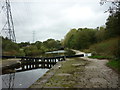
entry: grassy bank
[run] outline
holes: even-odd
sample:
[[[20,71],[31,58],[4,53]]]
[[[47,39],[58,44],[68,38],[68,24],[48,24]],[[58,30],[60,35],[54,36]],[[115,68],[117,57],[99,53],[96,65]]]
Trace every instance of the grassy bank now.
[[[74,86],[78,80],[75,78],[79,77],[80,74],[77,72],[82,72],[84,69],[84,67],[88,62],[82,59],[78,58],[74,58],[74,59],[69,60],[66,62],[62,62],[61,66],[62,64],[62,67],[52,76],[54,77],[51,77],[49,81],[43,86],[46,87],[70,87],[68,88],[73,87],[74,87]]]
[[[89,49],[92,53],[92,54],[96,56],[96,55],[99,56],[112,58],[115,59],[113,58],[119,57],[120,52],[120,48],[119,41],[120,41],[119,37],[115,37],[117,38],[112,38],[101,42],[93,45],[89,47],[91,48]]]
[[[119,73],[120,73],[120,60],[110,60],[107,64],[107,66],[111,67],[113,69]]]
[[[92,55],[94,56],[89,56],[89,58],[98,59],[112,59],[108,56],[104,56]]]
[[[117,38],[112,38],[101,42],[99,43],[93,44],[95,45],[90,46],[89,50],[91,51],[93,56],[88,57],[90,58],[94,58],[95,60],[95,58],[100,59],[107,59],[110,61],[107,63],[107,67],[108,66],[118,72],[120,72],[120,66],[119,68],[120,64],[120,60],[115,60],[119,58],[120,52],[120,38],[119,40],[120,37],[115,37]]]

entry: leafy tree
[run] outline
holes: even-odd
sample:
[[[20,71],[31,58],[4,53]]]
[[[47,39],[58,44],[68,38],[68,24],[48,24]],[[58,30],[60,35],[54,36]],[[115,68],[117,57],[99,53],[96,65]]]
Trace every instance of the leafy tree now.
[[[2,36],[2,55],[14,55],[18,53],[19,51],[19,46],[17,45],[18,44],[13,42],[7,38],[3,38]]]
[[[101,2],[102,6],[103,4],[108,2],[112,4],[112,6],[109,6],[109,8],[110,9],[106,10],[110,12],[110,15],[107,20],[106,25],[107,34],[108,38],[119,36],[120,36],[120,1],[118,0],[112,0],[114,1],[107,0],[103,0],[105,1],[101,0],[100,4]]]
[[[108,20],[107,18],[106,27],[108,35],[108,39],[110,37],[115,37],[120,35],[120,25],[119,27],[120,23],[120,12],[118,13],[117,11],[116,14],[109,16]]]
[[[52,39],[49,39],[43,42],[43,46],[51,51],[51,50],[55,50],[60,48],[61,46],[61,45],[60,41]]]
[[[74,38],[77,31],[76,29],[71,29],[67,34],[65,37],[64,42],[64,46],[69,48],[73,48],[74,44],[73,46],[74,42],[75,39]]]
[[[110,8],[106,11],[109,11],[110,13],[110,15],[107,20],[106,25],[107,35],[106,33],[107,38],[115,37],[119,37],[120,35],[120,1],[118,0],[112,0],[114,1],[106,0],[103,1],[101,0],[102,4],[107,3],[105,2],[109,2],[113,5],[108,7]],[[118,46],[115,48],[118,48],[116,52],[115,53],[116,57],[119,58],[120,58],[119,53],[120,55],[120,46],[119,48],[120,44],[119,46],[120,42],[120,39],[118,39]]]
[[[40,41],[36,41],[35,43],[36,47],[40,50],[42,45],[42,42]]]
[[[99,27],[99,31],[98,29],[95,34],[96,40],[98,42],[100,42],[106,39],[107,38],[106,35],[107,33],[104,27]]]
[[[96,42],[95,37],[95,30],[93,29],[84,28],[84,29],[79,30],[78,37],[77,35],[78,39],[76,39],[77,41],[75,42],[79,42],[78,43],[77,47],[79,45],[78,49],[83,49],[87,48],[92,44]]]
[[[95,36],[95,32],[97,32],[93,29],[83,28],[79,28],[78,30],[74,29],[71,29],[67,34],[65,37],[64,42],[65,47],[71,48],[74,49],[82,49],[87,48],[92,44],[96,42]]]
[[[28,56],[36,56],[40,54],[36,46],[35,45],[31,45],[29,46],[24,48],[25,55]]]
[[[25,47],[31,44],[28,42],[20,42],[22,43],[18,43],[18,44],[20,48]]]

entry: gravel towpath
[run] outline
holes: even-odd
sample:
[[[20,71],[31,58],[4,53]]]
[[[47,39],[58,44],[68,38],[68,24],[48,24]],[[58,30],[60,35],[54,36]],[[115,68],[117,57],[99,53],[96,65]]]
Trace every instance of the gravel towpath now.
[[[103,59],[105,60],[92,59],[85,57],[81,57],[84,59],[88,61],[90,61],[90,62],[89,64],[85,66],[85,71],[82,73],[84,73],[83,75],[79,77],[80,82],[83,82],[83,85],[79,85],[79,82],[77,86],[76,84],[76,87],[81,87],[86,88],[84,87],[92,88],[90,87],[97,88],[117,88],[119,87],[120,89],[119,76],[115,71],[114,71],[110,68],[106,66],[106,62],[107,64],[108,60]],[[84,54],[84,52],[76,51],[76,50],[74,51],[78,54]]]
[[[109,61],[105,60],[101,60],[95,59],[83,58],[86,60],[90,61],[90,62],[89,64],[85,66],[84,74],[81,74],[83,75],[79,77],[80,83],[80,84],[78,82],[78,86],[77,84],[76,87],[91,88],[116,88],[120,87],[119,82],[119,77],[117,73],[108,67],[107,68],[106,63]],[[81,84],[82,81],[82,85],[80,85]]]

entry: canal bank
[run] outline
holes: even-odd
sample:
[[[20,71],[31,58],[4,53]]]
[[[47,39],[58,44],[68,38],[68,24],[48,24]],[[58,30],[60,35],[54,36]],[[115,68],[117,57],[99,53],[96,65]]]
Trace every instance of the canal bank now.
[[[119,85],[118,74],[108,67],[107,68],[106,63],[109,61],[107,60],[90,59],[86,57],[82,57],[84,58],[78,58],[66,59],[66,61],[59,62],[43,76],[39,79],[33,84],[29,87],[32,88],[116,88],[120,87]],[[76,52],[80,54],[82,52],[77,51]]]
[[[2,60],[1,58],[0,63],[0,70],[3,71],[7,69],[9,69],[13,67],[15,67],[15,66],[20,64],[20,59],[4,59]]]
[[[72,59],[66,59],[66,61],[59,62],[54,66],[43,76],[39,79],[32,85],[31,84],[30,88],[46,88],[53,87],[51,88],[61,87],[61,85],[63,85],[62,87],[64,87],[64,85],[67,86],[71,86],[69,85],[73,86],[71,85],[76,83],[74,82],[73,84],[72,82],[68,83],[68,81],[72,79],[74,76],[75,74],[76,76],[80,75],[74,72],[80,71],[83,71],[84,70],[84,66],[88,63],[89,63],[89,62],[82,59],[76,58]],[[72,74],[74,73],[74,75]]]
[[[44,84],[53,76],[60,67],[62,62],[66,62],[64,61],[60,62],[59,62],[55,65],[49,70],[40,78],[34,83],[28,88],[43,88]]]

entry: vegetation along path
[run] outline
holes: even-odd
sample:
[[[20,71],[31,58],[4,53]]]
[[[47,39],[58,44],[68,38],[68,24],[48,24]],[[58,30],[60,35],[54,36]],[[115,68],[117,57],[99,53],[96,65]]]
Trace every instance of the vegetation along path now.
[[[34,83],[30,88],[42,88],[40,87],[47,88],[45,87],[54,88],[63,87],[67,88],[71,87],[76,88],[118,88],[120,87],[119,85],[118,78],[118,74],[108,67],[107,68],[106,64],[108,61],[109,60],[104,60],[92,59],[85,57],[81,58],[78,58],[68,59],[65,61],[61,62],[55,66],[41,78]],[[78,54],[80,54],[82,52],[76,51],[74,51]]]

